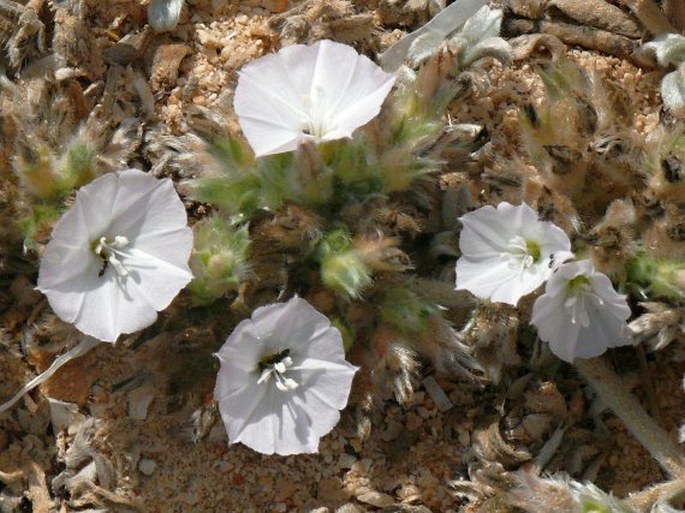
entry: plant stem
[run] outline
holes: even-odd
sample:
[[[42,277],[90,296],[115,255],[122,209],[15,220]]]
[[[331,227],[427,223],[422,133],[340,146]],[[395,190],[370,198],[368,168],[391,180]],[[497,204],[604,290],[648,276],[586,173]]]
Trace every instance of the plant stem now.
[[[672,499],[680,497],[685,491],[685,483],[681,478],[676,480],[658,484],[631,494],[624,501],[630,505],[636,510],[642,512],[648,512],[653,510],[655,504],[659,502],[667,503]]]
[[[85,354],[91,349],[101,343],[101,341],[89,336],[83,336],[78,344],[54,360],[50,367],[39,375],[28,382],[11,398],[2,404],[0,404],[0,415],[8,410],[27,393],[46,381],[59,369],[68,362]]]
[[[634,396],[629,393],[627,387],[620,377],[608,366],[602,358],[585,359],[579,359],[574,362],[575,367],[594,389],[600,398],[624,423],[629,430],[651,454],[672,478],[685,478],[685,455],[666,431],[651,418]]]

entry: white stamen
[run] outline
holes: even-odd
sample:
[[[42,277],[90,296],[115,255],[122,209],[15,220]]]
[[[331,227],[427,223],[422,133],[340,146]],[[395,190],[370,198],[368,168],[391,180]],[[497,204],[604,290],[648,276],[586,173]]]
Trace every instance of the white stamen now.
[[[526,240],[521,235],[517,235],[509,241],[507,248],[507,252],[502,254],[501,258],[508,260],[508,264],[511,269],[516,269],[518,274],[522,274],[524,270],[532,266],[535,262],[533,257],[530,253]]]
[[[102,258],[112,265],[116,272],[120,277],[124,277],[128,275],[128,271],[124,266],[122,261],[126,255],[121,249],[129,245],[129,240],[124,236],[116,235],[113,241],[109,242],[106,236],[102,236],[93,250],[96,255]]]
[[[306,113],[302,122],[302,130],[308,134],[320,138],[324,136],[331,129],[326,125],[330,124],[325,119],[326,115],[323,104],[324,91],[319,87],[314,87],[309,95],[306,95],[303,102],[306,107]]]
[[[274,378],[274,384],[278,390],[283,391],[292,390],[296,389],[299,385],[294,379],[283,376],[287,370],[293,363],[291,356],[285,356],[280,361],[269,364],[263,369],[257,381],[258,384],[270,382],[272,375]]]
[[[589,283],[584,283],[575,290],[572,295],[565,299],[564,303],[564,307],[571,310],[571,324],[580,323],[582,327],[587,328],[590,324],[588,309],[589,304],[594,301],[600,306],[604,305],[604,300],[596,293]]]
[[[119,276],[127,276],[128,272],[120,261],[112,254],[108,259],[109,262],[113,267]]]
[[[129,240],[126,237],[122,236],[115,236],[114,241],[111,245],[111,247],[119,248],[123,248],[129,244]]]

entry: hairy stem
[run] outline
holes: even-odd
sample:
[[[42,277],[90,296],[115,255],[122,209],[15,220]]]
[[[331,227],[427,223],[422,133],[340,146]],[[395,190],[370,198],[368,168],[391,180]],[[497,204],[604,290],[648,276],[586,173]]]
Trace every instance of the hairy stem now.
[[[593,388],[601,399],[624,423],[629,430],[652,455],[669,475],[674,478],[685,478],[685,455],[672,439],[668,433],[651,418],[634,396],[629,393],[627,387],[620,377],[608,366],[602,358],[594,358],[585,360],[579,359],[574,362],[576,368]]]
[[[625,501],[635,509],[642,512],[652,511],[655,505],[660,502],[668,503],[670,499],[676,499],[685,493],[685,482],[682,478],[658,484],[643,490],[631,494]]]
[[[78,344],[60,356],[56,358],[49,368],[36,377],[31,380],[27,383],[10,399],[0,405],[0,415],[8,410],[26,394],[49,379],[57,370],[70,361],[83,355],[97,345],[101,343],[101,341],[85,335]]]

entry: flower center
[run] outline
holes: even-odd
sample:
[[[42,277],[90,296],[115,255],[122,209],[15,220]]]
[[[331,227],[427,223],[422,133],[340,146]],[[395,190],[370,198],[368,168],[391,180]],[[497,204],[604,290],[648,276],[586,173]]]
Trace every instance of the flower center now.
[[[320,138],[324,136],[327,132],[327,124],[325,120],[325,115],[322,101],[324,94],[320,88],[313,88],[311,94],[306,96],[305,102],[307,113],[305,118],[302,122],[302,128],[303,133]]]
[[[268,383],[273,377],[276,388],[281,391],[293,390],[300,385],[292,379],[285,376],[287,369],[293,365],[293,359],[289,356],[290,352],[289,348],[277,353],[266,357],[259,362],[259,369],[261,373],[257,383]]]
[[[587,328],[590,322],[588,311],[588,307],[590,303],[595,302],[600,306],[604,304],[603,300],[599,295],[595,293],[587,277],[583,275],[579,275],[569,281],[566,287],[567,291],[567,297],[564,303],[564,307],[571,310],[571,321],[573,324],[580,323],[582,327]]]
[[[509,267],[517,270],[519,274],[540,260],[541,254],[540,246],[534,241],[525,239],[518,235],[509,240],[507,247],[507,252],[502,255],[508,262]]]
[[[128,275],[128,270],[123,266],[122,259],[126,256],[122,249],[129,245],[129,240],[123,236],[115,236],[112,241],[105,236],[101,236],[99,240],[93,241],[92,246],[93,252],[103,260],[103,266],[98,274],[99,278],[103,276],[106,270],[107,266],[111,264],[118,276],[123,277]]]

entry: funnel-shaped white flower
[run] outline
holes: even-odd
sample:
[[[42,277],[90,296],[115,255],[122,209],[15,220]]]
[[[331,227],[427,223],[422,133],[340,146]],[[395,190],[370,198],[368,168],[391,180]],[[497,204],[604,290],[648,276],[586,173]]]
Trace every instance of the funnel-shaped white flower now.
[[[340,418],[339,410],[345,408],[356,368],[346,361],[340,332],[332,326],[327,318],[302,299],[295,297],[286,303],[270,305],[256,309],[250,319],[242,320],[216,355],[221,365],[214,392],[230,443],[240,442],[261,453],[284,455],[317,452],[320,437],[331,431]]]
[[[373,62],[347,45],[324,40],[310,46],[294,45],[281,49],[278,53],[265,56],[250,63],[241,70],[234,98],[234,108],[245,136],[258,157],[295,150],[301,142],[308,140],[319,142],[351,137],[354,130],[368,122],[379,113],[382,103],[392,87],[396,76],[385,72]]]
[[[593,358],[605,352],[607,348],[630,344],[626,322],[631,313],[625,297],[617,293],[606,275],[595,271],[590,260],[583,260],[562,265],[552,276],[547,283],[544,294],[538,298],[534,304],[531,321],[537,328],[540,339],[549,343],[551,351],[562,360],[572,363],[575,358]]]
[[[532,292],[545,282],[559,264],[572,257],[570,241],[564,231],[552,223],[539,221],[536,212],[525,203],[518,206],[503,202],[496,207],[486,206],[459,218],[463,226],[458,244],[462,253],[456,264],[456,288],[468,290],[479,298],[516,305],[520,298]]]
[[[120,334],[134,332],[150,325],[156,320],[157,312],[165,308],[193,276],[187,264],[192,248],[192,234],[183,205],[169,178],[161,180],[138,170],[130,169],[122,172],[106,174],[77,191],[73,205],[56,224],[40,264],[37,288],[45,293],[52,308],[60,318],[75,325],[82,332],[103,341],[114,342]]]

